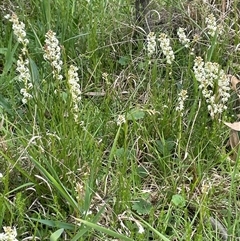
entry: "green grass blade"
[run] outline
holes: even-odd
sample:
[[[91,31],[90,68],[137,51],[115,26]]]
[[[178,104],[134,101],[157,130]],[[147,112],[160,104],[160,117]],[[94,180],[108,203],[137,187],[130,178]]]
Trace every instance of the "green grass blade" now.
[[[47,220],[42,219],[30,218],[33,221],[35,221],[42,224],[49,226],[49,227],[60,228],[67,230],[75,230],[76,228],[76,226],[72,224],[67,223],[59,221]]]
[[[96,230],[100,232],[102,232],[108,235],[113,237],[118,238],[125,241],[134,241],[134,240],[123,235],[111,230],[96,224],[80,219],[75,219],[78,221]],[[72,239],[71,241],[73,241]]]
[[[137,215],[133,213],[135,217],[136,216],[139,220],[140,218],[140,221],[144,224],[152,231],[157,235],[164,241],[172,241],[166,237],[155,229],[148,223],[140,217]]]
[[[58,230],[51,234],[50,239],[50,241],[57,241],[63,232],[65,230],[62,228]]]
[[[11,37],[10,37],[8,46],[5,58],[5,62],[3,71],[3,75],[6,75],[10,70],[13,64],[14,60],[14,55],[19,44],[17,42],[14,46],[12,50],[12,34]]]
[[[68,192],[64,186],[60,181],[61,180],[56,180],[37,160],[34,159],[36,158],[32,158],[32,160],[34,163],[38,168],[41,172],[58,191],[70,204],[74,209],[78,210],[78,205],[76,201],[73,198]]]
[[[78,241],[82,236],[83,238],[83,235],[91,229],[91,227],[83,226],[83,224],[81,228],[77,233],[74,237],[73,237],[71,241]],[[97,223],[99,220],[103,211],[105,210],[105,204],[99,211],[95,217],[93,218],[92,223]]]
[[[37,184],[33,183],[29,182],[31,183],[26,183],[17,187],[18,188],[13,189],[6,194],[7,195],[8,195],[15,192],[19,191],[21,189],[26,189],[27,187],[36,185]]]

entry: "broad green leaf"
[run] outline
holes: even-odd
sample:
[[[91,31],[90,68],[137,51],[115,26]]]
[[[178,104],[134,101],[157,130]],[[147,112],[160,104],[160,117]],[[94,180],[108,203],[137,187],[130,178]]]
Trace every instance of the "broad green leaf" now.
[[[0,93],[0,105],[4,111],[6,111],[8,114],[13,115],[13,111],[12,106],[10,103],[11,102],[8,102]]]
[[[186,202],[183,196],[179,195],[180,194],[176,194],[172,196],[172,200],[171,201],[173,204],[174,205],[177,207],[183,208],[186,204]]]
[[[169,155],[174,148],[175,146],[175,142],[173,140],[167,139],[169,140],[157,140],[156,142],[158,151],[163,155],[167,156],[168,155]]]
[[[121,56],[119,60],[118,61],[119,64],[123,66],[126,66],[129,62],[130,61],[128,56]]]
[[[127,120],[133,120],[131,121],[136,120],[134,121],[141,119],[143,119],[145,115],[145,112],[143,110],[139,109],[134,109],[130,111],[127,115]]]
[[[135,201],[132,207],[139,215],[148,214],[149,214],[152,207],[151,203],[150,203],[143,199],[138,199],[137,201],[136,199],[136,203]]]
[[[137,171],[138,175],[142,178],[144,178],[148,176],[148,172],[147,171],[143,166],[139,166],[137,169]]]
[[[132,153],[131,152],[130,150],[126,150],[123,148],[118,148],[120,149],[116,149],[115,154],[116,157],[119,158],[124,158],[126,156],[128,159],[130,157]]]
[[[119,157],[120,158],[124,156],[124,151],[125,153],[124,148],[120,148],[118,149],[117,149],[115,153],[116,157]]]

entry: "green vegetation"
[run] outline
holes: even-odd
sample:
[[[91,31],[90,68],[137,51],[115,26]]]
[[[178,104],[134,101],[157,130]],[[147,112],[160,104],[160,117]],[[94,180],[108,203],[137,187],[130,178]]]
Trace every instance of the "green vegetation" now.
[[[157,11],[170,14],[165,23],[160,23],[149,35],[146,27],[138,27],[135,20],[134,1],[124,0],[54,0],[2,0],[0,9],[2,18],[0,25],[0,209],[0,240],[6,240],[7,233],[18,236],[7,240],[90,240],[183,240],[226,240],[226,231],[231,241],[240,236],[239,187],[238,128],[229,123],[237,122],[239,99],[238,87],[240,27],[238,20],[239,8],[237,1],[227,5],[222,1],[213,5],[199,1],[154,1],[162,5]],[[6,227],[17,227],[13,231]]]

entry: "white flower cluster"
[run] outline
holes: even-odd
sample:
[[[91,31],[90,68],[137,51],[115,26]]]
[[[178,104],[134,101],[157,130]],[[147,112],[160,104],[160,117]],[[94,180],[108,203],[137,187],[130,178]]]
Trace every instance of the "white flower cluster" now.
[[[181,43],[187,48],[189,47],[190,39],[188,39],[185,33],[183,28],[179,27],[181,28],[178,28],[177,34],[179,38],[180,43]]]
[[[74,188],[77,195],[76,194],[76,199],[79,201],[83,200],[85,195],[84,185],[83,187],[82,183],[78,182],[76,182],[76,184],[75,188]]]
[[[15,226],[14,228],[8,227],[3,227],[4,231],[4,233],[0,233],[0,241],[19,241],[16,239],[17,233]]]
[[[44,58],[44,59],[49,61],[53,69],[52,73],[53,73],[54,78],[55,78],[58,80],[62,80],[63,78],[64,77],[60,74],[62,67],[63,61],[62,63],[61,57],[61,53],[58,39],[55,37],[56,33],[51,30],[50,30],[46,33],[45,37],[46,37],[45,41],[44,52],[45,52],[43,56]]]
[[[188,96],[187,94],[187,90],[183,90],[177,95],[179,96],[178,99],[178,106],[176,107],[176,111],[180,113],[181,116],[183,116],[184,104],[184,103]]]
[[[77,122],[79,118],[78,117],[79,107],[79,103],[81,99],[81,92],[79,82],[78,84],[79,80],[78,74],[77,72],[78,68],[72,65],[71,65],[68,71],[68,82],[71,95],[72,99],[72,113],[73,111],[75,121]]]
[[[202,57],[196,57],[193,68],[196,79],[200,84],[198,88],[202,90],[202,93],[205,98],[208,105],[208,109],[211,116],[213,119],[217,115],[222,113],[227,108],[226,104],[230,96],[229,92],[230,90],[229,82],[228,77],[220,67],[217,63],[208,62],[204,63]],[[214,92],[215,89],[215,94]]]
[[[217,24],[215,16],[211,13],[212,14],[208,15],[209,16],[205,18],[205,22],[207,25],[208,34],[212,37],[214,37],[216,33],[217,30],[217,34],[221,34],[223,29],[222,30],[222,26],[218,25]]]
[[[9,19],[9,21],[13,23],[12,27],[14,34],[17,38],[17,41],[22,44],[25,48],[29,42],[27,38],[26,37],[25,24],[23,22],[19,22],[18,16],[14,13],[10,16],[11,15],[6,15],[5,18]]]
[[[126,119],[124,115],[120,115],[117,117],[117,121],[116,121],[118,126],[120,126],[125,123],[126,123]]]
[[[25,104],[26,104],[28,100],[32,98],[32,95],[28,93],[32,88],[33,86],[31,82],[31,77],[29,67],[29,62],[28,58],[23,59],[23,57],[24,56],[20,55],[18,60],[17,61],[17,69],[16,69],[19,74],[18,79],[19,77],[19,81],[24,83],[24,88],[21,89],[20,92],[23,96],[22,103]]]
[[[154,32],[150,32],[147,36],[147,52],[149,57],[151,57],[154,53],[156,49],[156,36]]]
[[[212,189],[212,185],[211,181],[207,180],[203,180],[202,184],[201,189],[202,194],[207,195],[208,195],[208,194],[211,190]]]
[[[28,100],[32,98],[32,95],[28,92],[32,89],[31,76],[29,68],[29,61],[27,55],[27,46],[29,42],[29,41],[26,37],[25,24],[22,22],[20,22],[16,14],[14,13],[10,16],[8,15],[4,17],[11,19],[9,21],[13,23],[12,27],[14,34],[17,38],[17,41],[23,45],[23,47],[21,50],[22,53],[20,54],[18,59],[17,62],[17,69],[16,69],[19,74],[18,79],[19,77],[19,81],[23,83],[24,87],[20,90],[20,92],[23,96],[22,103],[25,104],[29,101]]]
[[[168,64],[172,64],[172,63],[175,58],[173,51],[170,45],[170,40],[166,34],[162,33],[159,36],[158,40],[160,41],[160,46],[163,52],[163,53],[166,57],[167,61]]]

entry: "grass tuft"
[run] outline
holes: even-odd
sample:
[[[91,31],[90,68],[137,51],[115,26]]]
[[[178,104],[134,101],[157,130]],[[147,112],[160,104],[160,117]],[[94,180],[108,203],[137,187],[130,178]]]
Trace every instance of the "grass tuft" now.
[[[139,21],[135,21],[135,6],[133,1],[102,0],[82,1],[36,1],[2,0],[0,7],[1,18],[0,31],[0,206],[0,240],[7,240],[155,240],[235,240],[240,237],[239,214],[239,112],[239,63],[239,6],[237,2],[213,1],[151,1],[144,11],[145,17]]]

